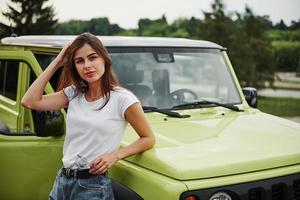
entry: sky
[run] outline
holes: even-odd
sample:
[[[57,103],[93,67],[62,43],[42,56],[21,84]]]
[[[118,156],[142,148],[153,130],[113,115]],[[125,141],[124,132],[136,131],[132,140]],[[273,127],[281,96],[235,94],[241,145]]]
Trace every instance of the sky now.
[[[88,19],[99,17],[108,17],[110,23],[115,23],[124,28],[137,28],[139,19],[143,18],[156,19],[161,18],[163,14],[166,16],[168,23],[172,23],[176,19],[180,17],[185,18],[189,18],[193,16],[197,18],[203,19],[203,11],[211,11],[211,5],[214,0],[49,0],[47,5],[53,5],[59,22],[64,22],[73,19],[90,20]],[[251,8],[255,15],[268,15],[273,23],[278,23],[282,18],[286,24],[290,25],[292,20],[297,21],[300,19],[300,0],[223,0],[227,12],[236,11],[240,13],[244,12],[246,3]],[[10,0],[0,0],[0,10],[2,11],[7,9],[6,3]],[[9,24],[7,20],[0,14],[0,22],[7,24]]]

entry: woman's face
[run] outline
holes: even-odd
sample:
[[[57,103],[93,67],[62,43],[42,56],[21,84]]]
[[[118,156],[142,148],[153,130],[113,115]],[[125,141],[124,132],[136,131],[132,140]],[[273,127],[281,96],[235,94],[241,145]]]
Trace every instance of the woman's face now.
[[[105,62],[103,58],[99,55],[96,52],[89,44],[84,44],[84,46],[83,46],[76,51],[74,55],[74,60],[75,66],[81,78],[89,83],[92,83],[100,80],[105,71]]]

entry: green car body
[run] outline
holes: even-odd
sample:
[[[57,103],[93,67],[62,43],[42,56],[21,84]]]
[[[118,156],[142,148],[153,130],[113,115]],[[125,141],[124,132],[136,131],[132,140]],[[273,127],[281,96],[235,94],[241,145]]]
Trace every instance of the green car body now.
[[[169,109],[187,117],[174,117],[155,111],[145,112],[148,120],[155,134],[157,141],[155,147],[141,154],[135,155],[120,161],[110,170],[109,174],[119,188],[114,191],[118,199],[146,199],[181,200],[191,198],[204,200],[231,199],[300,199],[300,124],[267,114],[249,106],[245,98],[226,53],[225,49],[213,43],[195,43],[191,40],[173,39],[164,41],[164,39],[138,38],[130,39],[122,37],[110,42],[104,43],[112,53],[116,52],[115,47],[121,47],[125,50],[129,47],[148,47],[153,50],[158,46],[169,48],[199,48],[207,50],[218,50],[226,64],[227,70],[236,91],[238,102],[234,104],[240,112],[220,106],[193,106],[180,109]],[[37,58],[36,54],[55,56],[64,44],[72,39],[68,37],[37,37],[29,37],[9,38],[2,40],[0,47],[0,76],[8,71],[8,62],[17,61],[17,70],[15,94],[10,94],[4,89],[10,82],[4,77],[0,78],[1,83],[0,106],[0,199],[46,199],[51,189],[56,173],[61,166],[62,150],[64,139],[66,110],[57,111],[51,125],[40,128],[38,122],[43,114],[38,115],[36,111],[31,111],[22,107],[20,103],[21,99],[32,80],[42,72],[43,68]],[[130,144],[138,136],[129,124],[123,139],[120,148]],[[157,53],[156,61],[162,66],[173,63],[173,54],[164,52],[164,54]],[[50,93],[54,91],[55,87],[49,83],[46,88],[45,93]],[[144,70],[143,66],[138,65],[139,70]],[[37,133],[43,131],[48,134]],[[180,56],[183,60],[187,58]]]

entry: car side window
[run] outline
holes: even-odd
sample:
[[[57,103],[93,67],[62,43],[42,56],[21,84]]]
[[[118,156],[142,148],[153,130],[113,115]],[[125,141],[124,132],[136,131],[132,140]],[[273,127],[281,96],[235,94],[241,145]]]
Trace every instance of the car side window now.
[[[44,54],[34,53],[36,54],[34,54],[38,62],[43,70],[45,70],[50,63],[55,59],[56,55]],[[49,81],[55,92],[57,90],[59,78],[62,71],[62,68],[61,68],[57,71],[56,71]],[[34,81],[35,78],[33,77],[34,78],[32,82],[30,84]]]
[[[64,134],[64,119],[61,111],[60,110],[44,111],[39,111],[31,109],[30,111],[34,125],[34,127],[36,135],[41,137],[48,136],[59,136]],[[31,68],[30,73],[30,85],[32,84],[37,77]],[[56,77],[53,78],[58,78],[60,74],[58,72]],[[58,81],[54,82],[57,83],[57,82]],[[51,79],[50,82],[51,84]]]
[[[2,95],[12,100],[16,101],[17,95],[18,78],[19,70],[19,61],[11,60],[0,60],[0,95]]]

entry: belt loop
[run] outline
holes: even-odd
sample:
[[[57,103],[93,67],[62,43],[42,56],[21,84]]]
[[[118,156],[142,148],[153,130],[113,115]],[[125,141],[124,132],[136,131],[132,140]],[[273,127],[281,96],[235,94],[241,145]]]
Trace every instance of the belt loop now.
[[[68,178],[69,176],[70,178],[70,169],[68,167],[66,173]]]
[[[77,179],[77,174],[78,170],[75,169],[74,172],[74,178]]]

